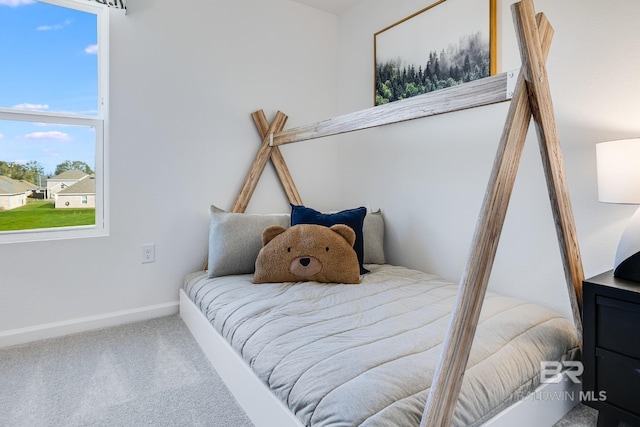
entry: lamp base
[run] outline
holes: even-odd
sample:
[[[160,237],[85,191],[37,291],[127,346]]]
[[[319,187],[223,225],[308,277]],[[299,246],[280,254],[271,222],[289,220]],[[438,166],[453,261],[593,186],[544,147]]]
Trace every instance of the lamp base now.
[[[614,270],[614,276],[623,279],[640,282],[640,207],[632,217],[624,231],[620,240],[616,254]]]
[[[640,282],[640,252],[638,252],[623,261],[615,268],[614,272],[614,276],[622,279]]]

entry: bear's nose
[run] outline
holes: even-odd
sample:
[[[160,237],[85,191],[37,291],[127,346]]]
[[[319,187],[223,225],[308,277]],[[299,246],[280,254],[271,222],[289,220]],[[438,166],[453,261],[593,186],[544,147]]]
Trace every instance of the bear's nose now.
[[[300,278],[307,278],[311,277],[315,275],[321,271],[323,267],[322,263],[316,258],[312,256],[302,256],[296,258],[291,261],[289,269],[290,273]]]

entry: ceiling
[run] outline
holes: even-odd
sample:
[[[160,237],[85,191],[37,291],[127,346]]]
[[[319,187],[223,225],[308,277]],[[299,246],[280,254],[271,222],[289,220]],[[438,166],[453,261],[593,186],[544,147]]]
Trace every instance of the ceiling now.
[[[307,5],[312,7],[335,15],[339,15],[343,12],[351,7],[361,0],[292,0],[299,3]]]

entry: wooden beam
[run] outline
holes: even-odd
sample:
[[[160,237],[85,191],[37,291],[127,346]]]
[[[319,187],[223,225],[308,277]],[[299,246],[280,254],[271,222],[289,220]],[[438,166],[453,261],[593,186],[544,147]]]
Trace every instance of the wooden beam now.
[[[524,77],[519,75],[501,139],[476,228],[469,257],[465,268],[438,366],[437,366],[420,427],[437,427],[450,425],[458,399],[467,362],[469,357],[497,248],[508,206],[531,117],[531,111]],[[539,24],[540,28],[540,35],[545,56],[548,52],[553,34],[553,28],[541,15]]]
[[[582,285],[584,278],[583,268],[564,166],[547,73],[545,67],[545,59],[535,26],[533,0],[524,0],[511,6],[519,44],[522,62],[522,72],[525,77],[529,93],[529,99],[536,127],[556,230],[564,267],[565,276],[575,325],[581,338],[582,334],[581,305]]]
[[[451,87],[382,105],[339,116],[308,125],[298,127],[275,133],[273,139],[274,146],[329,136],[420,118],[507,101],[511,98],[507,93],[508,72],[476,80],[460,85]]]
[[[267,130],[267,136],[264,138],[252,165],[243,183],[243,185],[233,206],[232,212],[239,213],[245,212],[252,195],[256,187],[260,177],[271,155],[270,136],[271,134],[282,130],[288,118],[284,113],[278,111],[273,121]]]
[[[259,110],[252,113],[252,118],[257,129],[261,140],[264,140],[268,135],[269,123],[263,110]]]
[[[270,158],[289,201],[291,203],[302,206],[303,202],[292,178],[280,149],[274,146],[270,150]],[[269,136],[269,124],[262,109],[251,114],[261,139],[262,141]]]
[[[286,164],[283,156],[278,147],[272,147],[271,159],[289,202],[298,205],[303,205],[303,202]]]

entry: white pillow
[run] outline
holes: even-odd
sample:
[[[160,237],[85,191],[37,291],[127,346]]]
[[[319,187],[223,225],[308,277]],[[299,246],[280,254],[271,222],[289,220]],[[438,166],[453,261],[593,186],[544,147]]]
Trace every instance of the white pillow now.
[[[286,228],[290,224],[290,214],[257,214],[231,213],[218,208],[212,205],[209,238],[208,277],[212,278],[225,275],[244,274],[250,274],[254,272],[256,258],[262,246],[262,233],[265,228],[274,225],[279,225]]]
[[[364,219],[363,227],[364,259],[364,264],[385,264],[384,243],[384,220],[381,211],[379,210],[374,212],[368,211]]]

